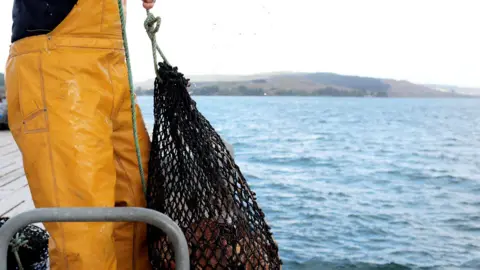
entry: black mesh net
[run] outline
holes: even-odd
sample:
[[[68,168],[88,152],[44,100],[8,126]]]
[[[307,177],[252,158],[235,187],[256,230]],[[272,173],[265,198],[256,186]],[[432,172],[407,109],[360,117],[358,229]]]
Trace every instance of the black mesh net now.
[[[48,269],[48,243],[49,235],[45,230],[37,226],[30,224],[18,231],[11,241],[9,247],[7,261],[7,269],[9,270],[20,269],[15,255],[13,249],[16,245],[18,248],[18,255],[24,270],[44,270]],[[8,219],[8,217],[0,217],[0,227],[2,227]]]
[[[266,222],[264,214],[256,202],[256,198],[221,138],[211,125],[197,109],[187,90],[189,82],[178,70],[164,63],[159,63],[159,72],[162,81],[156,79],[154,90],[154,113],[155,119],[149,165],[149,175],[147,191],[147,207],[161,212],[169,216],[180,226],[186,237],[189,246],[191,269],[281,269],[281,261],[278,254],[278,247]],[[148,226],[149,255],[154,269],[174,269],[175,265],[173,249],[166,235],[154,227]]]

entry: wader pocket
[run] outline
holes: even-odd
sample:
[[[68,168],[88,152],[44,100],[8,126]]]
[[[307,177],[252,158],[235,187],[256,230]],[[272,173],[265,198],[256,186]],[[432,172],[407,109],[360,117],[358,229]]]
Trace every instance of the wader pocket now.
[[[17,80],[16,84],[18,88],[18,96],[20,109],[23,119],[23,133],[29,133],[47,131],[47,127],[45,95],[43,80],[43,73],[40,53],[30,53],[16,56],[16,80]]]

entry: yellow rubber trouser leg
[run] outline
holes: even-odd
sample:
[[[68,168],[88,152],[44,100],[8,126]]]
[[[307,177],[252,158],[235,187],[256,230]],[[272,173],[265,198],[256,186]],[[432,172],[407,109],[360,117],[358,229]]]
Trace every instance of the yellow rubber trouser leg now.
[[[22,153],[25,171],[34,202],[36,207],[113,207],[115,203],[116,170],[112,140],[112,125],[111,116],[113,109],[114,97],[107,68],[111,50],[79,48],[65,48],[60,50],[26,53],[9,58],[6,70],[6,82],[9,122],[12,133]],[[117,266],[113,236],[113,223],[44,223],[51,237],[49,245],[51,270],[116,270]],[[38,38],[32,38],[23,42],[33,42],[32,49]]]
[[[116,57],[112,57],[111,68],[111,77],[116,99],[117,106],[114,112],[113,119],[113,132],[112,139],[113,143],[117,174],[116,197],[116,207],[127,206],[146,207],[145,197],[143,192],[137,159],[132,127],[131,107],[128,78],[123,52],[117,52]],[[151,268],[148,258],[148,252],[146,238],[146,224],[142,223],[115,223],[115,235],[118,264],[118,270],[147,270]],[[138,133],[145,178],[148,178],[148,165],[150,145],[150,140],[139,108],[137,104],[136,108]]]

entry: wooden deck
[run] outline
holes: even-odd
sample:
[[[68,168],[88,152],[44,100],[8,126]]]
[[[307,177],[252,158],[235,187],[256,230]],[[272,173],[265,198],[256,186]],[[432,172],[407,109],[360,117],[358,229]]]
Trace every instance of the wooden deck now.
[[[11,217],[22,212],[33,209],[34,207],[23,168],[22,155],[9,131],[0,131],[0,217]]]

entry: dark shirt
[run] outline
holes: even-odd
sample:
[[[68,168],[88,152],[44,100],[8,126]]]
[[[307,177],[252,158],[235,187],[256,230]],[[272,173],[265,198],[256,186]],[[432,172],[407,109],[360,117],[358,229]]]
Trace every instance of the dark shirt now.
[[[31,36],[46,34],[50,32],[60,24],[74,7],[78,0],[14,0],[12,16],[13,20],[11,41],[12,43],[20,39]]]

